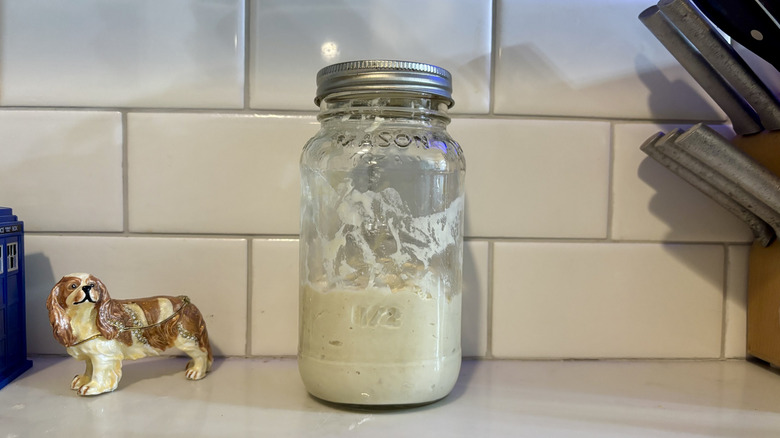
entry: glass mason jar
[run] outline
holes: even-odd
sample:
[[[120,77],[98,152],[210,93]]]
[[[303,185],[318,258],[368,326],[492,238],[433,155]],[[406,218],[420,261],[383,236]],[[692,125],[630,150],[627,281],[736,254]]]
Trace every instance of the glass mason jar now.
[[[317,74],[320,131],[305,145],[300,162],[302,183],[300,252],[299,370],[307,390],[316,397],[331,402],[361,405],[403,405],[428,403],[446,397],[458,378],[461,360],[461,304],[465,161],[462,150],[446,131],[451,104],[451,76],[446,70],[427,64],[397,61],[355,61],[325,67]]]

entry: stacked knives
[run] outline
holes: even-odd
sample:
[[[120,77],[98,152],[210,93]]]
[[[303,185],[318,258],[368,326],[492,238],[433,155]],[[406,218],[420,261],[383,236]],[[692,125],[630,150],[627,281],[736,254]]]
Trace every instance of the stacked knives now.
[[[780,152],[780,102],[719,32],[712,26],[699,9],[687,0],[662,0],[640,14],[639,18],[642,22],[723,110],[731,122],[733,129],[739,136],[735,141],[740,147],[736,146],[709,126],[699,123],[685,131],[678,129],[666,133],[660,132],[647,139],[641,146],[641,150],[740,218],[751,228],[757,243],[767,248],[780,234],[780,178],[772,171],[748,154],[743,145],[760,143],[762,147],[775,146]],[[706,10],[716,10],[711,5],[714,1],[696,0],[707,5]],[[754,29],[752,35],[756,41],[765,35]]]

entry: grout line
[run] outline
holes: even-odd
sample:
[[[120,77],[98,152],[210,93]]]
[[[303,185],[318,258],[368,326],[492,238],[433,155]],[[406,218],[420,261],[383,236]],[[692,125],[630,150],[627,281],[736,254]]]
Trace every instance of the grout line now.
[[[252,318],[253,300],[253,284],[254,280],[253,275],[253,239],[248,237],[246,241],[247,243],[247,287],[246,324],[246,334],[245,357],[252,357],[252,330],[253,322]]]
[[[493,301],[494,279],[494,248],[495,242],[489,240],[488,245],[488,259],[487,298],[486,321],[487,325],[485,359],[493,359],[492,347],[493,345]]]
[[[155,233],[112,231],[102,232],[96,231],[25,231],[25,234],[43,237],[120,237],[155,238],[182,238],[205,239],[245,239],[284,240],[296,240],[300,237],[296,234],[294,235],[288,235],[240,234],[236,233],[230,234],[202,233]]]
[[[615,153],[615,124],[611,122],[609,127],[608,148],[608,163],[607,200],[606,241],[614,242],[613,231],[614,204],[615,164],[616,166]]]
[[[495,78],[498,59],[498,16],[499,0],[493,0],[492,3],[491,30],[490,55],[490,63],[488,97],[489,97],[488,108],[488,115],[492,115],[496,112],[494,111],[495,103]]]
[[[122,138],[121,142],[122,152],[122,175],[123,217],[123,235],[130,235],[129,226],[129,168],[128,125],[128,113],[125,111],[121,111],[121,124]]]
[[[110,106],[106,107],[72,106],[0,106],[0,112],[21,111],[108,112],[145,113],[174,114],[206,114],[266,116],[270,117],[279,116],[299,117],[304,116],[317,117],[317,110],[253,108],[247,106],[216,108],[159,107],[138,107]],[[566,122],[570,121],[591,122],[603,122],[617,124],[654,124],[693,125],[700,122],[711,125],[728,125],[724,120],[647,119],[610,117],[575,116],[522,114],[496,114],[491,113],[450,113],[452,119],[513,120]]]
[[[243,106],[244,110],[250,110],[251,89],[250,76],[251,70],[250,57],[251,34],[250,29],[252,29],[251,24],[251,0],[244,0],[244,55],[243,59],[244,63],[244,78],[243,87],[244,91],[243,98],[244,99]]]
[[[318,113],[316,110],[280,109],[273,109],[234,107],[208,108],[173,107],[82,107],[60,106],[31,106],[27,107],[9,106],[0,106],[0,113],[13,111],[22,112],[48,111],[55,112],[114,112],[168,114],[206,114],[229,115],[246,115],[275,117],[282,116],[296,116],[294,117],[307,116],[316,117]]]
[[[0,112],[21,111],[58,111],[81,112],[117,112],[140,113],[177,114],[212,114],[268,116],[268,117],[281,116],[299,117],[304,116],[317,117],[318,110],[300,109],[252,108],[248,106],[215,108],[163,107],[142,107],[120,106],[93,107],[89,106],[41,106],[0,106]],[[571,116],[540,114],[505,114],[483,113],[456,113],[450,113],[451,119],[516,120],[564,122],[570,121],[581,122],[604,122],[617,124],[680,125],[694,125],[698,123],[703,123],[711,125],[729,125],[724,120],[680,119],[646,119],[611,117]]]
[[[718,241],[694,240],[665,240],[643,239],[628,239],[610,240],[602,237],[594,238],[562,237],[507,237],[485,236],[466,236],[464,240],[516,243],[591,243],[642,244],[676,245],[680,244],[689,245],[721,245],[725,244],[734,245],[749,245],[751,242],[733,241],[728,242]]]
[[[77,237],[123,237],[154,238],[235,239],[286,240],[299,240],[299,234],[272,234],[230,233],[166,232],[99,231],[54,231],[24,231],[29,235],[52,237],[72,236]],[[548,243],[552,244],[565,243],[575,243],[590,244],[599,243],[677,245],[708,245],[712,246],[729,245],[749,245],[750,242],[697,241],[633,239],[610,240],[603,238],[576,238],[564,237],[560,238],[550,237],[500,237],[478,236],[465,236],[464,241],[482,241],[490,243],[504,242],[509,243]]]
[[[620,357],[622,356],[588,357],[567,357],[545,356],[509,356],[511,357],[492,358],[483,360],[500,361],[545,362],[566,362],[570,363],[583,362],[590,362],[594,363],[601,362],[621,362],[674,363],[697,362],[722,362],[726,361],[737,362],[744,362],[745,359],[736,358],[722,359],[715,357],[698,356],[684,357],[648,357],[640,356],[634,357],[630,356]],[[483,358],[473,358],[479,360]]]
[[[730,246],[727,244],[723,244],[724,251],[723,276],[722,306],[721,325],[721,339],[720,358],[724,361],[726,358],[726,344],[727,322],[727,297],[729,285],[730,254],[731,250]]]

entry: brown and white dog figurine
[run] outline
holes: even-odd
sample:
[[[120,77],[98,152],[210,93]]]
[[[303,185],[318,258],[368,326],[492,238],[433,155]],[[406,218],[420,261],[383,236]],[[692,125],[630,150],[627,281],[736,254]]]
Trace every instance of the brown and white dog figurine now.
[[[47,300],[47,306],[54,336],[74,358],[86,361],[86,372],[73,378],[71,387],[81,395],[94,395],[115,390],[121,378],[122,360],[154,356],[171,347],[177,347],[192,358],[186,368],[186,378],[192,380],[202,379],[210,369],[213,360],[204,319],[198,309],[185,297],[161,296],[131,300],[115,300],[110,297],[104,284],[97,278],[89,274],[75,273],[64,276],[53,288]]]

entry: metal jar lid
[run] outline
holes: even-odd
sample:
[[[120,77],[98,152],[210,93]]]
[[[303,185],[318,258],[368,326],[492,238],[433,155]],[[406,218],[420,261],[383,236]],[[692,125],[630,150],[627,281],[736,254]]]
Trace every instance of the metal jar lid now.
[[[446,70],[437,66],[418,62],[387,60],[361,60],[339,63],[328,66],[320,70],[317,75],[317,93],[314,102],[319,106],[321,101],[328,95],[335,93],[370,91],[400,91],[424,93],[442,97],[448,101],[448,106],[452,107],[454,103],[451,96],[452,90],[452,81],[451,74]]]

